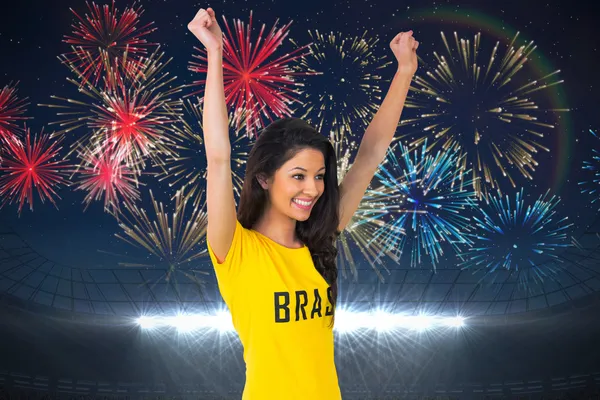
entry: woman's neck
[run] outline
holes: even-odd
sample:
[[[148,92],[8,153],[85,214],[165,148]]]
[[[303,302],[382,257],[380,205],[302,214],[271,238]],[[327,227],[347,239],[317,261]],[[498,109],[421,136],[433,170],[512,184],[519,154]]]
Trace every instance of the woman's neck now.
[[[296,220],[285,215],[278,213],[271,208],[265,211],[259,220],[253,225],[252,229],[267,237],[275,242],[287,247],[299,247],[303,244],[297,239],[296,232]]]

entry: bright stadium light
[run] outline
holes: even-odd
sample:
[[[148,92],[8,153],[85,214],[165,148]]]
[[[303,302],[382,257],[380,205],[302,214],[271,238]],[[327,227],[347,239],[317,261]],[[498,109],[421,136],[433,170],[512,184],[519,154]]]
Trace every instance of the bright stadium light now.
[[[160,326],[161,318],[152,317],[146,316],[142,316],[137,319],[137,323],[143,328],[146,329],[151,329]]]
[[[335,323],[334,330],[341,332],[351,332],[356,331],[362,328],[368,328],[370,325],[370,319],[368,313],[360,312],[351,312],[347,310],[341,309],[335,313]]]
[[[464,318],[460,316],[456,316],[456,317],[445,318],[444,321],[446,325],[447,326],[456,327],[460,327],[464,326]]]
[[[403,330],[424,331],[430,329],[442,327],[449,328],[449,327],[458,328],[465,326],[465,318],[460,316],[452,317],[441,317],[430,315],[407,315],[390,313],[380,310],[372,312],[355,312],[343,309],[336,311],[334,331],[341,333],[350,333],[361,330],[375,330],[379,332],[390,332],[396,330]],[[144,329],[151,329],[159,327],[167,327],[176,328],[178,332],[187,333],[203,329],[210,330],[216,330],[220,332],[235,332],[230,312],[220,311],[212,315],[188,314],[182,314],[168,317],[164,316],[140,316],[136,321],[139,326]]]
[[[371,319],[372,321],[372,325],[377,331],[381,332],[385,332],[390,331],[397,327],[397,321],[398,317],[386,312],[382,311],[376,311],[373,315]]]
[[[169,319],[169,325],[170,325],[176,328],[178,332],[189,332],[197,330],[202,327],[207,325],[205,324],[201,315],[178,315]]]
[[[221,311],[216,314],[212,319],[214,327],[221,332],[235,331],[232,321],[231,315],[227,312]]]
[[[434,326],[434,322],[436,322],[432,316],[420,315],[418,316],[410,317],[405,319],[408,328],[419,331],[423,331],[431,328]]]

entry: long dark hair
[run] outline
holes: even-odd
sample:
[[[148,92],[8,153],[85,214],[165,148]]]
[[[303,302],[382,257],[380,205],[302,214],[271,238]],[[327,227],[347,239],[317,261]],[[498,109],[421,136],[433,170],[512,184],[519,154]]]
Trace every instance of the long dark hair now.
[[[308,247],[316,269],[331,287],[333,308],[337,301],[337,280],[338,272],[336,264],[337,250],[335,242],[338,236],[339,216],[339,191],[337,177],[337,164],[334,148],[327,138],[306,122],[297,118],[283,118],[273,122],[260,132],[249,154],[246,166],[246,171],[237,213],[237,217],[241,225],[250,230],[262,215],[268,202],[268,192],[263,189],[258,180],[259,176],[272,177],[279,168],[299,151],[308,148],[320,150],[324,157],[326,170],[324,178],[324,192],[312,209],[310,217],[305,221],[296,221],[296,235]]]

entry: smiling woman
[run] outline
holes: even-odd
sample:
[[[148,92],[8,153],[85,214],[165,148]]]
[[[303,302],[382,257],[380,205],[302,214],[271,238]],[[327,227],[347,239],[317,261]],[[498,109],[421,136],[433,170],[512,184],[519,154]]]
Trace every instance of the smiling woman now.
[[[341,399],[334,357],[333,326],[337,293],[336,239],[357,209],[378,166],[383,159],[395,133],[411,79],[417,68],[416,50],[418,45],[411,31],[399,33],[389,45],[400,64],[387,96],[364,135],[353,165],[345,175],[343,187],[338,185],[338,170],[335,150],[328,138],[302,119],[289,117],[274,121],[260,133],[249,154],[239,204],[236,210],[232,191],[231,154],[223,77],[223,37],[213,9],[199,11],[188,27],[206,48],[208,63],[203,115],[204,139],[207,161],[207,246],[216,274],[221,294],[231,312],[233,324],[245,349],[247,376],[243,399]]]
[[[286,218],[298,221],[307,221],[315,205],[318,204],[325,191],[325,174],[327,170],[324,165],[326,157],[330,163],[332,155],[329,143],[308,126],[307,127],[318,141],[306,140],[302,143],[294,143],[294,147],[286,151],[285,146],[290,146],[290,142],[283,144],[284,136],[279,132],[273,132],[270,138],[268,134],[260,137],[255,145],[256,153],[272,154],[272,161],[264,157],[258,157],[266,162],[249,165],[246,177],[255,178],[259,183],[266,196],[261,217],[254,222],[254,229],[269,237],[270,221]],[[334,202],[330,206],[337,206],[337,199],[324,199],[321,203]],[[280,237],[281,241],[293,240],[295,235],[293,231],[288,237]],[[303,124],[302,120],[288,121],[288,124]],[[327,179],[332,185],[331,180],[338,177],[330,173]],[[284,150],[280,155],[270,150]],[[308,146],[317,146],[316,141],[321,142],[321,148]],[[324,207],[320,207],[315,213],[320,213]],[[325,193],[326,197],[335,193]],[[276,145],[282,149],[273,149]],[[333,171],[330,164],[329,172]],[[275,171],[270,170],[275,167]]]
[[[298,247],[306,244],[310,250],[315,267],[334,288],[334,300],[336,293],[337,270],[335,264],[336,249],[334,243],[339,222],[339,190],[338,186],[336,160],[333,147],[329,141],[303,120],[294,118],[285,118],[272,123],[258,137],[249,155],[237,216],[241,225],[248,229],[252,229],[287,247]]]
[[[314,171],[318,166],[323,164],[323,154],[314,149],[299,150],[297,154],[283,165],[278,170],[269,180],[259,179],[262,188],[273,193],[281,193],[280,200],[287,202],[288,197],[292,195],[291,204],[295,210],[310,211],[314,205],[322,195],[324,190],[324,178],[325,166],[321,167],[315,173]],[[311,213],[301,213],[293,212],[293,215],[288,215],[298,221],[307,220]],[[309,169],[298,166],[288,169],[289,165],[301,165],[314,164],[319,163],[314,167],[308,167]],[[269,198],[276,206],[276,198]],[[260,226],[257,222],[255,229],[260,231]],[[287,214],[286,209],[281,209],[282,214]],[[285,174],[281,171],[289,171]],[[263,215],[262,220],[266,217]],[[284,192],[287,196],[283,196]]]

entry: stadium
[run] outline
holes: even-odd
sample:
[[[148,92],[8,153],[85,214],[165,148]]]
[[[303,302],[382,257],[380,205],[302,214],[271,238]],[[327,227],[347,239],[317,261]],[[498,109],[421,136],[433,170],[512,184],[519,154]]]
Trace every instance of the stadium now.
[[[362,278],[341,285],[340,314],[336,323],[336,361],[344,399],[377,399],[592,398],[600,384],[600,356],[596,342],[600,329],[599,239],[599,222],[578,240],[580,247],[565,253],[561,275],[540,284],[535,290],[519,290],[519,273],[507,273],[487,282],[471,272],[448,269],[436,272],[402,269],[392,269],[388,284]],[[1,329],[3,348],[0,367],[2,387],[20,398],[197,399],[240,399],[244,380],[244,368],[240,346],[214,282],[200,286],[192,280],[148,285],[158,275],[166,273],[155,269],[91,270],[60,265],[38,254],[12,230],[3,228],[0,237],[2,306]]]

